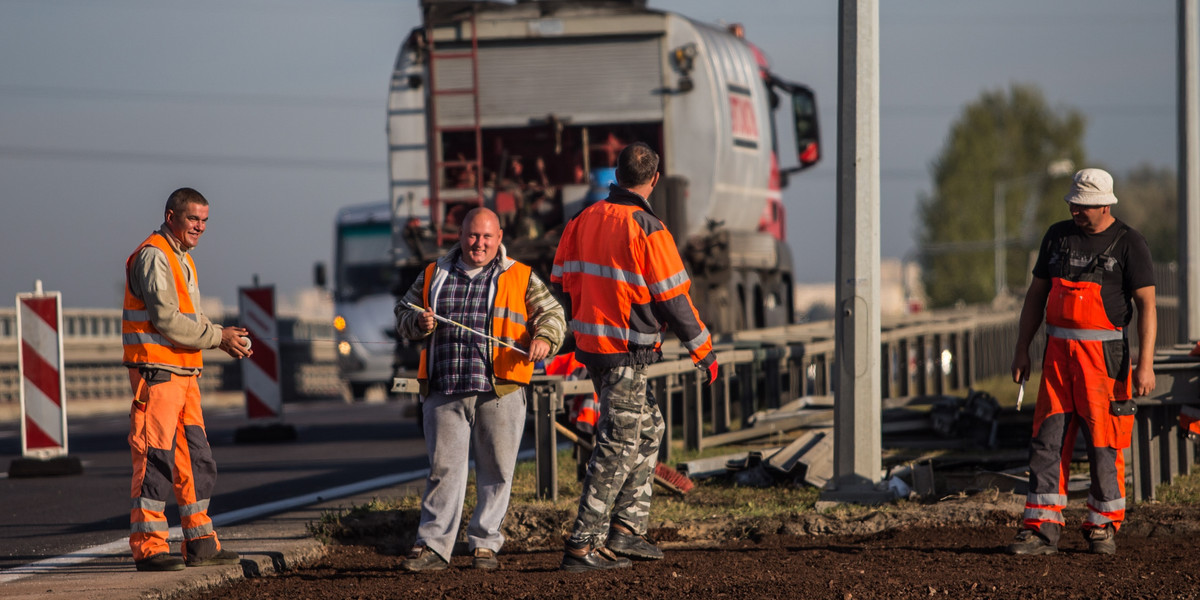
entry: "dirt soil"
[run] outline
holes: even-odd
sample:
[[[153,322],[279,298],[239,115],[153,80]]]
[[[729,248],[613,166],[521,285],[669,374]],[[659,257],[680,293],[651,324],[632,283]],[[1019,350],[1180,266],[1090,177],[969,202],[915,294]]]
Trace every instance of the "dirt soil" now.
[[[565,515],[528,506],[514,506],[504,526],[509,539],[501,555],[502,568],[495,572],[474,571],[464,549],[447,571],[422,574],[403,573],[398,566],[412,541],[416,515],[394,511],[353,517],[325,556],[300,569],[269,577],[245,580],[191,597],[195,600],[308,599],[520,599],[639,600],[805,598],[819,599],[978,598],[1150,599],[1200,598],[1200,508],[1143,503],[1131,507],[1119,536],[1116,556],[1090,555],[1077,528],[1085,510],[1077,500],[1067,510],[1068,527],[1056,556],[1011,556],[1004,552],[1019,521],[1023,496],[991,490],[930,503],[908,503],[876,509],[838,510],[820,514],[810,511],[782,520],[719,521],[684,524],[665,523],[650,532],[667,554],[662,561],[642,562],[619,572],[571,574],[558,571]]]

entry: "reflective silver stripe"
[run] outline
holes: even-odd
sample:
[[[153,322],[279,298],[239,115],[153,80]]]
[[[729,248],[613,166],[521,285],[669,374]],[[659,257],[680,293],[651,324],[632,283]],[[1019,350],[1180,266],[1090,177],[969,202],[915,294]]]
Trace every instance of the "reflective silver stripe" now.
[[[650,293],[656,296],[675,288],[689,280],[686,270],[681,270],[673,275],[649,286]]]
[[[605,337],[625,340],[626,342],[643,345],[651,345],[657,342],[659,338],[658,333],[642,333],[609,325],[597,325],[573,320],[570,325],[572,330],[578,333],[600,337]]]
[[[683,345],[690,351],[698,350],[703,344],[709,340],[710,335],[706,327],[703,327],[699,335],[694,338],[683,343]]]
[[[1061,523],[1064,522],[1060,511],[1048,509],[1026,508],[1023,514],[1023,518],[1027,520],[1044,520]]]
[[[525,316],[519,313],[505,307],[498,307],[496,310],[496,317],[499,318],[508,320],[512,322],[523,326],[526,325],[526,320]]]
[[[136,510],[137,509],[147,510],[157,512],[161,512],[165,510],[166,502],[141,497],[131,499],[131,508]]]
[[[1119,330],[1085,329],[1074,329],[1055,326],[1047,324],[1047,335],[1063,339],[1085,341],[1110,341],[1123,339],[1123,332]]]
[[[1097,502],[1090,494],[1087,500],[1087,504],[1089,508],[1095,511],[1106,512],[1112,512],[1126,509],[1126,503],[1124,498],[1120,498],[1104,502]]]
[[[196,502],[179,507],[179,512],[181,516],[190,516],[207,510],[209,505],[210,499],[204,499]]]
[[[1100,513],[1093,511],[1089,511],[1087,521],[1096,525],[1105,525],[1114,521]]]
[[[1066,495],[1045,493],[1041,494],[1031,494],[1033,493],[1027,495],[1027,503],[1030,504],[1046,506],[1047,505],[1056,505],[1060,506],[1067,504],[1067,499]]]
[[[563,269],[561,265],[555,264],[552,269],[551,276],[557,278],[561,278],[563,274]]]
[[[167,522],[165,521],[155,521],[133,522],[131,524],[131,532],[136,533],[145,533],[166,532],[169,530]]]
[[[126,321],[142,322],[149,321],[148,311],[144,310],[123,309],[122,319]],[[179,314],[193,321],[198,321],[197,314],[180,312]]]
[[[615,268],[610,266],[602,265],[581,261],[568,261],[563,264],[562,273],[581,273],[610,279],[641,287],[646,287],[645,280],[640,274]]]
[[[213,533],[213,528],[211,522],[198,527],[183,529],[183,536],[185,540],[191,540],[207,536]]]
[[[1195,407],[1190,405],[1183,405],[1180,409],[1180,413],[1190,418],[1195,419],[1200,419],[1200,408]]]
[[[160,334],[156,333],[142,332],[144,333],[123,333],[122,338],[124,345],[156,345],[173,348],[175,346],[168,339]]]

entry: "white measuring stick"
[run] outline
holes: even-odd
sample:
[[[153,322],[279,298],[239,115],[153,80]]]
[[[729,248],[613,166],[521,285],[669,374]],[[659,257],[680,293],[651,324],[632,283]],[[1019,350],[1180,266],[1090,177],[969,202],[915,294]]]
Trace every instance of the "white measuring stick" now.
[[[528,356],[528,352],[521,348],[494,337],[452,320],[436,314],[432,315],[438,321],[453,325],[497,343],[517,351],[524,355]],[[411,303],[407,303],[410,308],[423,313],[426,309]]]

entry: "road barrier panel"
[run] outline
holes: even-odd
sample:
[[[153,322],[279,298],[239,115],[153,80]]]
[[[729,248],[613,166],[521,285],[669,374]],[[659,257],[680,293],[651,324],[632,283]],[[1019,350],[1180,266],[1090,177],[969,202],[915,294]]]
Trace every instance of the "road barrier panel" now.
[[[18,364],[20,384],[22,458],[11,462],[9,469],[9,477],[29,477],[79,474],[83,471],[80,461],[68,455],[68,440],[63,349],[61,293],[57,292],[44,293],[40,279],[35,284],[35,292],[16,294],[17,336],[20,341]]]
[[[242,443],[292,441],[297,438],[294,426],[283,423],[283,406],[280,382],[280,340],[275,308],[275,291],[273,286],[239,288],[238,297],[240,322],[249,332],[250,349],[254,353],[242,362],[242,376],[245,395],[247,416],[252,424],[238,429],[235,433],[235,442]]]

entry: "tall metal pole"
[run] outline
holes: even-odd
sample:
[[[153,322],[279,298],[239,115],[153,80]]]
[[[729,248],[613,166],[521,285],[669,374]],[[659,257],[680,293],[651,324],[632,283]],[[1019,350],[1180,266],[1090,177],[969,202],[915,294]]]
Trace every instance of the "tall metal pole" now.
[[[881,384],[879,182],[879,134],[878,11],[877,0],[839,0],[839,30],[837,187],[836,340],[837,382],[834,419],[834,478],[821,497],[822,501],[872,503],[884,501],[890,496],[877,488],[881,478]]]
[[[1200,77],[1198,59],[1200,19],[1198,15],[1197,0],[1178,0],[1178,48],[1177,67],[1178,89],[1178,177],[1177,196],[1179,220],[1178,239],[1180,289],[1179,332],[1182,343],[1200,340],[1200,103]]]
[[[995,298],[999,300],[1005,296],[1007,292],[1006,270],[1007,260],[1006,206],[1005,191],[1005,182],[1001,181],[994,185],[994,258]]]

